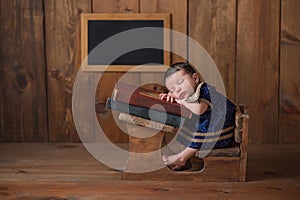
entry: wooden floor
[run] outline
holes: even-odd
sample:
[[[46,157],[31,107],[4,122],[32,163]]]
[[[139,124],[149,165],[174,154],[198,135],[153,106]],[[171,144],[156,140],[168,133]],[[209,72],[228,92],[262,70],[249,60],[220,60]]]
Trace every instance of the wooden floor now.
[[[111,169],[103,165],[89,154],[81,144],[28,144],[0,143],[0,199],[50,200],[59,199],[64,199],[73,200],[82,199],[86,200],[93,199],[213,199],[228,199],[232,200],[237,199],[256,199],[270,199],[274,200],[279,199],[299,199],[300,191],[300,145],[249,145],[248,155],[247,176],[247,182],[207,182],[185,181],[128,181],[120,180],[121,173]]]

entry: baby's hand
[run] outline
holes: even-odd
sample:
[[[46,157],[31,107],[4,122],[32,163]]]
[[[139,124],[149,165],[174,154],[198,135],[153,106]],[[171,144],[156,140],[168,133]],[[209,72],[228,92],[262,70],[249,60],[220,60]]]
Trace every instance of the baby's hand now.
[[[182,100],[176,99],[175,101],[179,104],[183,105],[185,102],[185,100],[181,99]]]
[[[176,102],[181,105],[185,106],[187,102],[186,101],[185,99],[175,99]]]
[[[169,102],[175,102],[175,98],[170,95],[171,94],[162,93],[158,95],[160,96],[158,97],[162,100],[165,100]]]

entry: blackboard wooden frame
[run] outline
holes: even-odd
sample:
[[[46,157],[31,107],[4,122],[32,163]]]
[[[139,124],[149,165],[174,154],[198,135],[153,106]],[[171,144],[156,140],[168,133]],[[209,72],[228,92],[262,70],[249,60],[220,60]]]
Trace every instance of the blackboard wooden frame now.
[[[105,23],[114,22],[124,21],[129,23],[132,21],[140,21],[140,23],[147,22],[163,22],[162,28],[164,28],[162,41],[163,49],[170,49],[170,31],[168,31],[170,28],[170,14],[162,13],[144,14],[137,13],[133,14],[82,14],[81,23],[81,51],[82,71],[97,71],[126,72],[130,70],[132,71],[149,72],[160,72],[165,71],[166,67],[170,65],[170,51],[161,51],[163,55],[162,56],[163,62],[158,64],[152,65],[147,64],[137,68],[137,64],[132,64],[128,63],[124,64],[117,64],[109,65],[105,64],[89,63],[88,59],[89,51],[89,25],[91,21],[100,23],[105,21]]]

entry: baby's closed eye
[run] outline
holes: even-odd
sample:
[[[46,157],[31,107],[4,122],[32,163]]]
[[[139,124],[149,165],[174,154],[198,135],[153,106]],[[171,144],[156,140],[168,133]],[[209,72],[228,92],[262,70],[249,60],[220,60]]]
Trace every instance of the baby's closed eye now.
[[[184,79],[179,79],[177,83],[179,85],[184,82]]]

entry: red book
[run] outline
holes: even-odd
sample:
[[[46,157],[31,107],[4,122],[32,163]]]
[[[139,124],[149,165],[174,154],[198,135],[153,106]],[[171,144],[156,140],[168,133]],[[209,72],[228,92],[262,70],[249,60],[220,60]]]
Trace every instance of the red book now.
[[[127,104],[141,107],[154,109],[155,110],[164,111],[167,113],[185,117],[186,118],[191,118],[192,114],[190,110],[183,106],[175,102],[170,102],[163,100],[159,99],[159,92],[146,89],[141,87],[137,87],[130,85],[122,83],[118,83],[115,88],[112,98],[115,101],[119,101]],[[152,108],[151,107],[156,104],[162,105],[160,106],[155,106]]]

